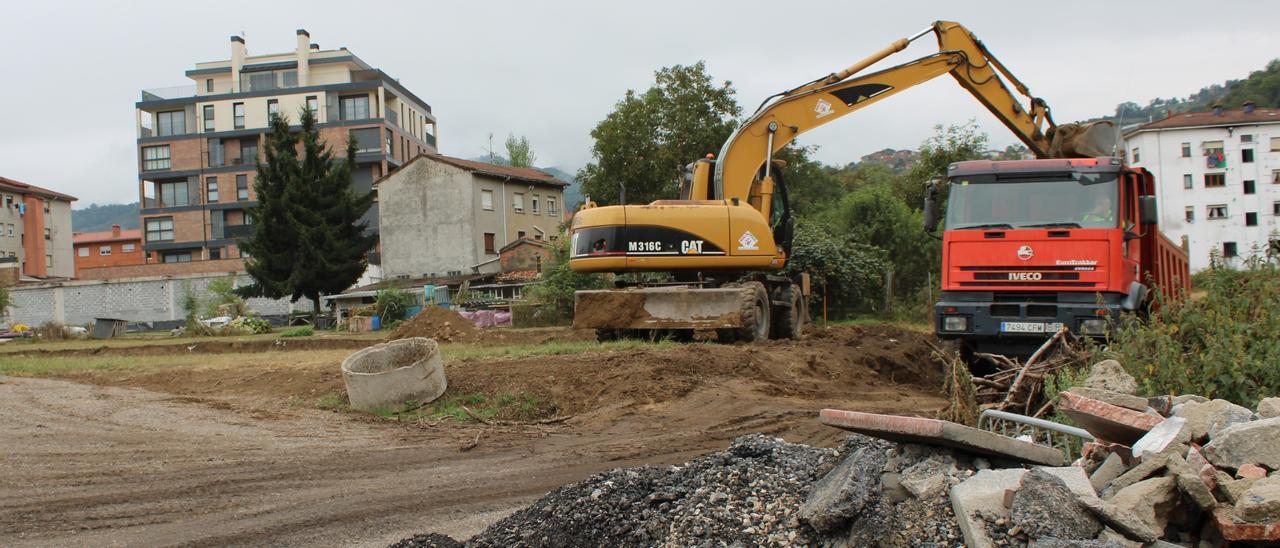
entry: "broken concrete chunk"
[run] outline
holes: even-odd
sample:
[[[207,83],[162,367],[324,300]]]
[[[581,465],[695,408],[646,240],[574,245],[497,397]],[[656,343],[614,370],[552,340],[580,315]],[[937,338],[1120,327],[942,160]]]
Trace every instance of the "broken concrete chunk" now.
[[[1167,468],[1174,475],[1178,488],[1191,500],[1204,511],[1212,511],[1216,506],[1216,501],[1209,486],[1204,483],[1199,473],[1195,470],[1180,456],[1173,454],[1167,456]]]
[[[1211,401],[1202,403],[1187,403],[1179,407],[1173,416],[1186,418],[1191,439],[1198,442],[1206,440],[1218,431],[1232,425],[1251,421],[1253,417],[1253,412],[1246,408],[1232,403],[1226,400],[1216,399]]]
[[[1034,468],[1024,476],[1021,487],[1015,496],[1012,509],[1013,522],[1034,539],[1047,538],[1070,540],[1092,540],[1101,531],[1102,525],[1094,515],[1076,501],[1077,497],[1061,478],[1040,468]]]
[[[1236,477],[1242,479],[1260,479],[1267,476],[1267,471],[1259,465],[1250,463],[1242,466],[1237,469]]]
[[[891,441],[957,448],[966,452],[1018,460],[1042,465],[1059,466],[1068,463],[1061,450],[1044,445],[1016,440],[996,433],[936,419],[887,415],[830,409],[823,409],[819,416],[820,422],[827,425]]]
[[[1214,434],[1211,442],[1203,447],[1203,454],[1211,463],[1221,468],[1237,469],[1247,464],[1258,464],[1274,470],[1280,468],[1280,442],[1280,416],[1231,426],[1223,429]]]
[[[1132,540],[1114,529],[1110,527],[1105,527],[1103,531],[1099,536],[1097,540],[1109,543],[1109,545],[1116,546],[1122,548],[1143,548],[1144,543],[1140,541]]]
[[[1094,472],[1090,475],[1089,480],[1095,491],[1100,492],[1112,481],[1128,470],[1128,468],[1119,454],[1115,453],[1111,453]]]
[[[1257,406],[1256,411],[1259,416],[1264,419],[1280,417],[1280,398],[1276,397],[1262,399]]]
[[[1152,459],[1142,462],[1134,466],[1111,482],[1103,493],[1103,498],[1112,498],[1117,492],[1149,477],[1165,467],[1166,461],[1164,457],[1157,457]]]
[[[1109,501],[1122,511],[1131,513],[1151,529],[1157,531],[1163,531],[1168,522],[1169,514],[1178,500],[1176,481],[1173,477],[1162,476],[1141,481],[1121,490]]]
[[[873,446],[858,449],[818,481],[798,512],[798,518],[820,532],[834,531],[859,514],[875,494],[880,480],[880,472],[887,458],[883,450]]]
[[[1235,504],[1236,513],[1241,520],[1254,523],[1263,523],[1280,522],[1280,477],[1270,477],[1256,480]]]
[[[1139,459],[1144,460],[1164,452],[1172,445],[1178,443],[1185,443],[1189,440],[1187,420],[1180,417],[1172,417],[1163,420],[1149,431],[1133,444],[1132,449],[1133,456]]]
[[[1125,545],[1117,544],[1103,540],[1075,540],[1051,538],[1040,538],[1032,540],[1028,543],[1028,548],[1123,548]]]
[[[1132,512],[1120,508],[1114,504],[1100,499],[1084,499],[1079,501],[1108,527],[1113,529],[1127,538],[1144,543],[1155,541],[1160,535],[1161,531],[1156,530]]]
[[[1147,398],[1132,395],[1113,391],[1080,386],[1069,389],[1072,393],[1104,402],[1121,407],[1138,411],[1144,411],[1150,407],[1149,403]]]
[[[915,497],[921,499],[931,498],[939,494],[946,488],[948,475],[956,471],[955,460],[951,455],[936,455],[912,465],[903,470],[900,477],[900,484]]]
[[[1221,492],[1227,502],[1233,505],[1239,502],[1243,497],[1245,492],[1247,492],[1258,479],[1248,478],[1250,479],[1231,479],[1219,482],[1219,492]]]
[[[1013,468],[983,470],[959,484],[951,488],[950,495],[953,511],[957,519],[966,546],[974,547],[993,546],[982,518],[977,517],[981,514],[999,517],[1006,517],[1010,514],[1003,502],[1005,492],[1018,488],[1028,470]]]
[[[1263,524],[1245,523],[1237,520],[1232,507],[1221,505],[1214,513],[1214,520],[1220,533],[1225,540],[1232,541],[1271,542],[1280,541],[1280,521]]]
[[[1097,490],[1093,488],[1088,476],[1085,472],[1083,468],[1076,466],[1067,466],[1063,467],[1040,467],[1036,469],[1054,476],[1061,480],[1071,492],[1079,498],[1097,497]]]
[[[1096,437],[1105,440],[1130,445],[1142,437],[1145,433],[1165,419],[1157,414],[1148,414],[1120,407],[1069,392],[1064,392],[1059,395],[1058,409]]]
[[[1088,376],[1084,382],[1085,387],[1133,395],[1137,393],[1138,386],[1136,380],[1124,370],[1123,366],[1117,360],[1105,360],[1093,365]]]

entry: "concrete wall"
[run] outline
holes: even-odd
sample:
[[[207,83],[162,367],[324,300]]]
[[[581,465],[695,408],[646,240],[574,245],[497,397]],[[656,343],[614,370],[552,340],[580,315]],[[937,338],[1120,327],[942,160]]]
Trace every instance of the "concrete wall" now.
[[[190,276],[139,278],[120,280],[86,281],[21,286],[10,289],[14,305],[7,319],[8,323],[22,323],[35,326],[50,320],[71,325],[88,324],[98,317],[117,318],[140,322],[150,322],[182,319],[185,315],[182,300],[188,289],[202,299],[209,297],[207,290],[209,283],[221,277],[216,275],[194,275]],[[250,299],[247,303],[254,312],[265,315],[286,314],[293,309],[288,300]],[[237,277],[237,285],[250,283],[249,276],[241,275]],[[299,310],[310,307],[308,302],[298,301]]]
[[[483,242],[476,242],[473,229],[472,204],[474,193],[471,174],[459,168],[422,158],[378,183],[379,215],[383,275],[388,278],[403,276],[417,277],[432,273],[443,275],[450,271],[471,272],[471,267],[482,260],[476,253],[477,246],[483,247]]]
[[[10,192],[0,192],[0,255],[17,258],[20,263],[26,257],[22,246],[24,229],[23,219],[16,206],[24,202],[21,194]]]
[[[52,267],[48,272],[48,276],[59,277],[73,277],[75,273],[75,267],[73,247],[73,234],[71,216],[71,203],[63,200],[50,200],[50,213],[46,215],[44,220],[47,227],[51,228],[51,239],[46,244],[45,253],[52,256]]]

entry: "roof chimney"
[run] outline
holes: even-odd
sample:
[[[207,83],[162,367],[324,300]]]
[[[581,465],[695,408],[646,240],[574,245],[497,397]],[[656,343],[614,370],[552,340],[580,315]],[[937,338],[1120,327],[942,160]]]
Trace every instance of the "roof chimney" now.
[[[314,51],[318,51],[320,50],[320,46],[316,43],[311,43],[309,47],[310,50]]]
[[[296,54],[298,86],[305,87],[309,85],[309,64],[310,46],[309,42],[310,36],[308,32],[304,29],[298,29],[296,32]]]
[[[1220,104],[1214,104],[1212,107],[1212,111],[1213,115],[1219,117],[1223,115],[1223,106]]]
[[[116,238],[120,237],[121,233],[121,226],[118,224],[112,224],[112,238]]]
[[[236,93],[241,92],[240,85],[240,74],[247,53],[245,41],[242,37],[234,35],[230,37],[231,43],[231,67],[232,91]]]
[[[1244,114],[1248,115],[1249,114],[1253,114],[1255,110],[1256,106],[1254,101],[1250,100],[1243,102],[1242,106]]]

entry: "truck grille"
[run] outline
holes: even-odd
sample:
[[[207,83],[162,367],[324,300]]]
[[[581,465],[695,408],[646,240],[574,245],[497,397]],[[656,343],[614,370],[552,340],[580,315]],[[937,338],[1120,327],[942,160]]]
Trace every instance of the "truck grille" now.
[[[1005,266],[959,266],[961,272],[972,273],[970,281],[959,281],[958,285],[964,287],[1009,287],[1014,286],[1056,288],[1087,288],[1099,286],[1099,282],[1081,281],[1082,272],[1096,272],[1096,270],[1080,270],[1080,266],[1065,266],[1050,265],[1042,266],[1009,265]]]

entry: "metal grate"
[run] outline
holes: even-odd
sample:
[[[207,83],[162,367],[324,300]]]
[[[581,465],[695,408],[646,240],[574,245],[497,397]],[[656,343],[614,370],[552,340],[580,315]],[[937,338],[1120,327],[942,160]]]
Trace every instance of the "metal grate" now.
[[[1094,441],[1094,437],[1083,429],[1009,412],[990,409],[981,412],[978,421],[978,428],[1008,437],[1057,448],[1067,456],[1068,461],[1073,461],[1079,456],[1082,443]]]

